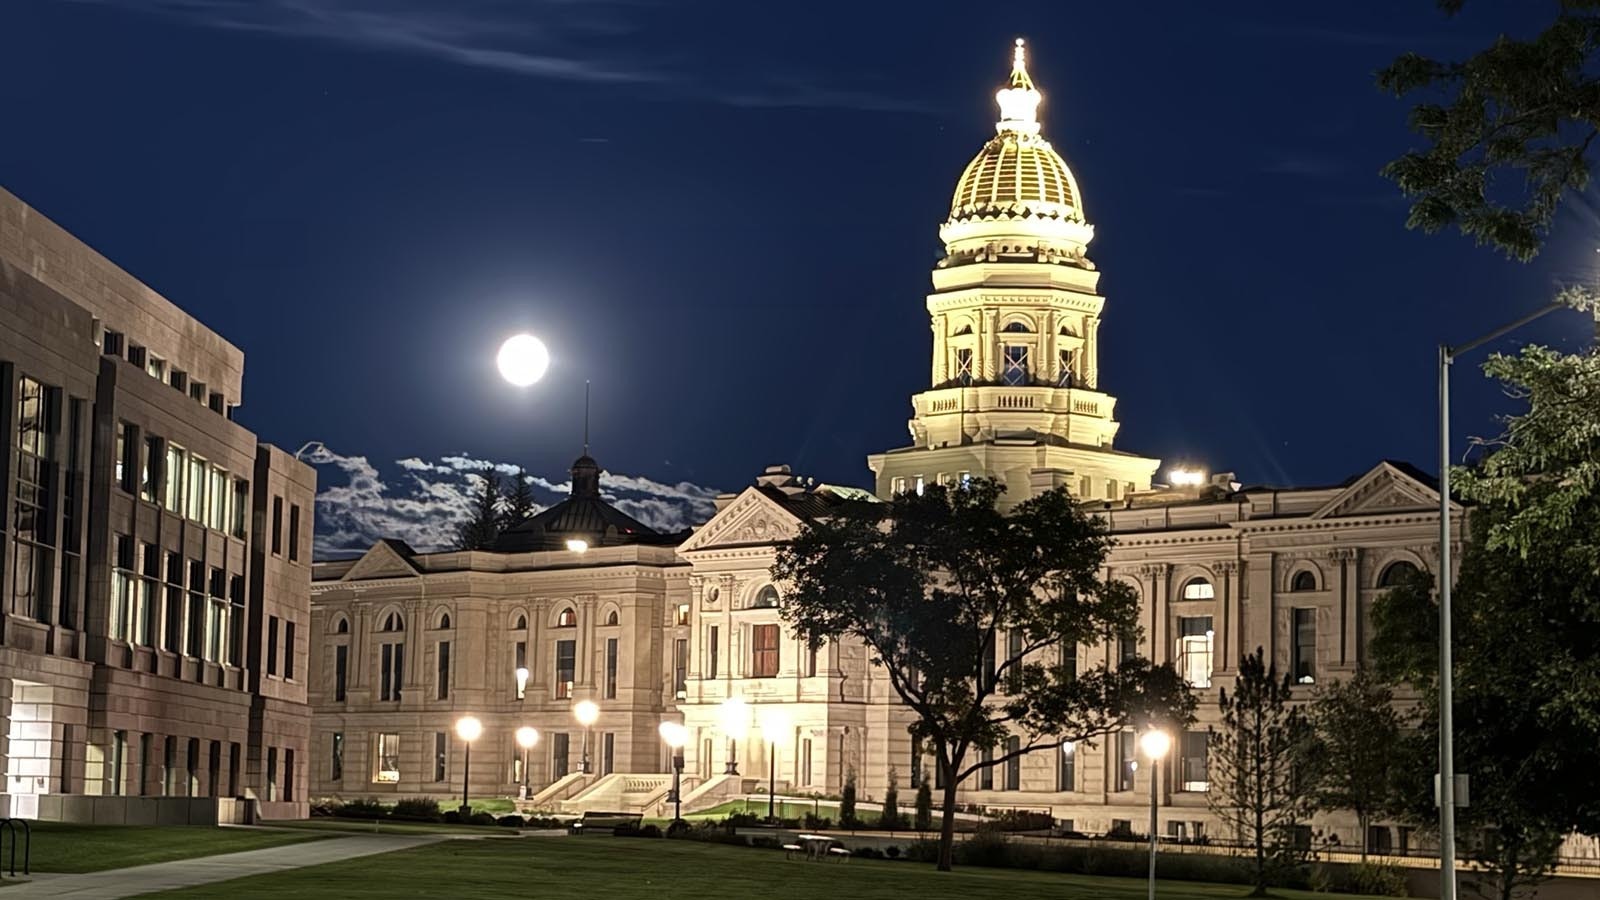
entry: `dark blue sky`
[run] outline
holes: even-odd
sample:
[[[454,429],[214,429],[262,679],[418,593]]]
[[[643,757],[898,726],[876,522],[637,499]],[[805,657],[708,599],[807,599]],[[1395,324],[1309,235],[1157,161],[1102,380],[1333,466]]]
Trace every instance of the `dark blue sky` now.
[[[381,462],[465,452],[557,475],[579,450],[583,380],[594,381],[594,453],[612,470],[732,489],[779,460],[825,480],[868,484],[864,454],[904,443],[909,394],[927,385],[929,336],[923,302],[953,181],[990,133],[1013,36],[1028,38],[1048,135],[1076,171],[1097,236],[1090,253],[1103,271],[1102,387],[1119,397],[1122,448],[1236,471],[1244,482],[1330,483],[1392,456],[1434,468],[1434,346],[1470,336],[1545,301],[1559,282],[1593,278],[1600,235],[1590,215],[1567,215],[1538,264],[1519,266],[1452,233],[1431,238],[1404,230],[1405,204],[1377,170],[1414,142],[1403,125],[1407,106],[1375,90],[1371,73],[1404,49],[1460,56],[1555,2],[1479,2],[1451,21],[1425,0],[1325,4],[1156,2],[1087,4],[725,3],[654,0],[258,0],[9,1],[0,12],[0,182],[246,350],[245,424],[290,449],[310,439]],[[525,394],[500,383],[491,360],[499,340],[519,328],[543,335],[556,355],[549,379]],[[1492,432],[1496,390],[1463,365],[1457,419],[1462,435]],[[1588,328],[1563,314],[1529,334],[1574,349]]]

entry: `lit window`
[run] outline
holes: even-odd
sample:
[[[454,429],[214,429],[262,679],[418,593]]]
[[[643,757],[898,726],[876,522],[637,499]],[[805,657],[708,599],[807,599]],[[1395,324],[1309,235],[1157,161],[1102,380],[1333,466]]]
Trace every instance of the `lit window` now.
[[[779,597],[777,590],[771,585],[767,585],[759,591],[752,603],[752,608],[774,608],[778,605]]]
[[[1213,649],[1214,633],[1212,629],[1212,617],[1208,616],[1182,617],[1178,620],[1180,638],[1177,642],[1178,669],[1182,677],[1194,687],[1209,687],[1213,663]]]
[[[775,624],[753,626],[751,630],[752,662],[751,677],[774,677],[778,674],[779,662],[779,626]]]
[[[556,627],[576,627],[576,616],[574,611],[570,608],[563,608],[558,614],[556,622]]]
[[[397,783],[399,779],[399,733],[381,733],[375,736],[375,758],[377,763],[373,778],[374,783]]]
[[[904,477],[895,477],[892,482],[892,493],[896,495],[904,493],[906,488],[906,481]]]
[[[164,360],[153,355],[147,355],[146,362],[146,370],[149,375],[159,381],[164,381],[166,372],[166,364]]]
[[[925,485],[925,479],[923,475],[919,474],[915,478],[914,482],[915,486],[915,493],[919,496],[924,495]]]
[[[1183,588],[1182,599],[1187,600],[1209,600],[1214,599],[1214,585],[1205,578],[1195,578],[1186,583]]]
[[[675,624],[681,626],[685,626],[689,624],[690,618],[690,606],[687,604],[679,604],[676,609]]]

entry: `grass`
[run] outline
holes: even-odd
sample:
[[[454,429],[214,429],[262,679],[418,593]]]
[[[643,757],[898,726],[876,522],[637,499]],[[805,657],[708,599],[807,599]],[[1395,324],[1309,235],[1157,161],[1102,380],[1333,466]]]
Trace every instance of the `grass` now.
[[[695,813],[685,814],[684,819],[689,821],[720,820],[733,813],[746,813],[766,817],[768,810],[768,802],[764,799],[745,799],[728,801]],[[802,819],[807,814],[818,813],[825,818],[837,818],[837,809],[825,806],[820,808],[810,802],[786,802],[781,800],[776,804],[778,818]],[[876,819],[877,812],[870,814]]]
[[[488,834],[504,836],[515,836],[515,829],[497,826],[456,825],[441,823],[352,819],[333,817],[320,817],[306,820],[272,822],[271,827],[316,832],[324,832],[402,834]]]
[[[33,871],[59,873],[81,873],[258,849],[319,839],[327,835],[234,828],[175,826],[150,827],[90,825],[39,822],[32,823],[31,866]],[[9,866],[9,841],[6,861]]]
[[[394,897],[489,900],[546,896],[604,897],[608,900],[660,900],[664,897],[693,897],[697,900],[743,900],[763,896],[833,896],[882,900],[963,900],[991,896],[1071,897],[1075,900],[1140,900],[1147,894],[1144,880],[974,868],[939,874],[930,864],[852,860],[842,864],[786,860],[781,852],[694,842],[598,837],[451,841],[386,854],[150,895],[161,898],[264,900],[268,898],[390,900]],[[1247,886],[1161,882],[1156,895],[1162,900],[1234,900],[1247,894]],[[1327,895],[1283,890],[1275,895],[1291,900],[1327,900]]]

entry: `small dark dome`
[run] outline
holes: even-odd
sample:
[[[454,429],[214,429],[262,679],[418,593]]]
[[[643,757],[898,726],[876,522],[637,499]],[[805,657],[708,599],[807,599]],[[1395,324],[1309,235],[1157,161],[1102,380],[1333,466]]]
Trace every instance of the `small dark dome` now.
[[[575,498],[586,497],[591,498],[600,496],[599,480],[601,469],[596,461],[588,455],[583,455],[574,461],[570,469],[572,484],[571,496]]]

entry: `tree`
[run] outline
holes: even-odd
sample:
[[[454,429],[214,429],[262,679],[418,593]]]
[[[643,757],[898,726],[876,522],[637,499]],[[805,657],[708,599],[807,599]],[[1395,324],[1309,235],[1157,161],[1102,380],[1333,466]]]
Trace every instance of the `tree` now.
[[[1591,147],[1600,131],[1600,0],[1560,0],[1554,21],[1536,36],[1522,40],[1500,36],[1495,43],[1460,62],[1444,62],[1408,52],[1378,74],[1378,86],[1399,96],[1431,92],[1431,98],[1411,109],[1410,126],[1428,141],[1428,146],[1395,159],[1383,171],[1414,199],[1407,226],[1433,232],[1454,223],[1466,234],[1525,261],[1537,254],[1563,196],[1586,189],[1592,166]],[[1465,0],[1436,0],[1448,15],[1459,11]]]
[[[500,531],[507,530],[521,523],[531,516],[538,508],[532,492],[530,480],[525,471],[519,467],[514,474],[505,492],[502,513],[500,520]]]
[[[471,517],[459,526],[456,550],[484,550],[492,547],[499,533],[499,511],[500,497],[498,476],[492,470],[477,477],[477,490],[473,497],[473,511]]]
[[[931,784],[925,776],[918,784],[915,802],[914,827],[918,832],[925,832],[932,829],[932,815],[933,809]]]
[[[1401,766],[1402,730],[1400,717],[1393,704],[1393,693],[1387,686],[1360,672],[1350,680],[1332,682],[1317,688],[1306,712],[1311,733],[1308,766],[1313,785],[1310,801],[1321,811],[1350,810],[1357,817],[1363,863],[1368,852],[1367,833],[1372,818],[1391,809],[1396,770]]]
[[[1233,692],[1219,691],[1221,725],[1210,730],[1208,763],[1211,789],[1206,797],[1213,812],[1254,850],[1253,896],[1266,896],[1271,873],[1269,853],[1274,857],[1293,842],[1293,828],[1307,812],[1304,794],[1297,782],[1297,767],[1303,764],[1309,731],[1303,713],[1292,704],[1292,683],[1289,674],[1279,677],[1275,665],[1266,664],[1262,648],[1242,658]]]
[[[789,586],[782,616],[811,645],[848,638],[862,642],[915,719],[912,739],[930,744],[944,789],[939,869],[950,869],[959,784],[975,773],[1040,749],[1054,750],[1065,740],[1084,741],[1153,721],[1180,727],[1192,719],[1194,702],[1187,686],[1170,666],[1157,667],[1138,659],[1078,672],[1062,664],[1061,646],[1098,645],[1113,636],[1137,635],[1138,600],[1126,584],[1101,578],[1111,540],[1103,523],[1084,512],[1064,490],[1052,491],[1024,501],[1008,516],[995,509],[1002,487],[991,479],[973,479],[965,486],[934,486],[881,503],[859,503],[807,524],[778,553],[773,576]]]
[[[858,822],[856,814],[857,793],[855,772],[851,768],[846,775],[842,789],[839,810],[841,827],[855,828]]]
[[[882,809],[880,817],[880,828],[893,832],[901,825],[898,800],[897,770],[892,766],[889,771],[888,784],[882,804]]]

